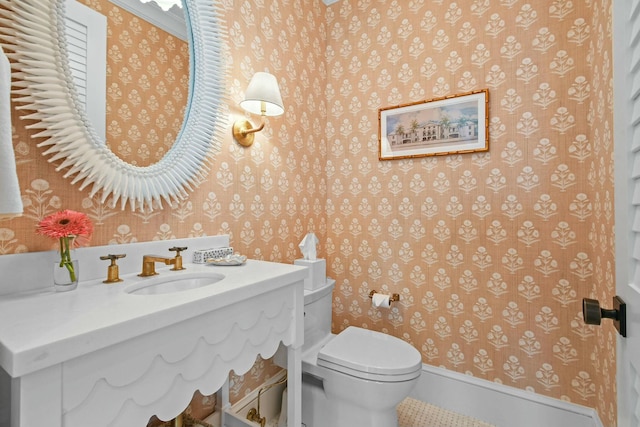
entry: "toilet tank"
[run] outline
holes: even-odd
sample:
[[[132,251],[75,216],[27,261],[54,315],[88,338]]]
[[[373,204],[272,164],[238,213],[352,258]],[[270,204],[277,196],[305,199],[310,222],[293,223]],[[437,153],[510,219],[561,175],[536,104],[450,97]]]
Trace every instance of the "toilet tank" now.
[[[327,278],[325,285],[311,291],[309,290],[304,290],[304,344],[302,350],[303,354],[306,349],[313,347],[315,344],[321,341],[331,334],[332,302],[332,293],[335,283],[334,279]]]
[[[334,279],[326,278],[326,285],[319,287],[314,290],[304,290],[304,343],[301,350],[303,358],[307,352],[317,344],[327,339],[331,332],[332,304],[332,293],[335,283]],[[281,344],[273,358],[275,364],[285,369],[287,368],[287,349]]]

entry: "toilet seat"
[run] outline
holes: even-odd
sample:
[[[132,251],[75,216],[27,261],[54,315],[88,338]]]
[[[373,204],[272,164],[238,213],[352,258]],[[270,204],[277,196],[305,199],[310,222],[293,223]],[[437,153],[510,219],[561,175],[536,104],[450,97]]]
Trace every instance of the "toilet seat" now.
[[[412,346],[403,340],[386,334],[357,327],[349,327],[328,342],[318,353],[317,365],[352,376],[363,379],[382,382],[392,382],[407,381],[417,378],[421,372],[422,362],[420,353]]]

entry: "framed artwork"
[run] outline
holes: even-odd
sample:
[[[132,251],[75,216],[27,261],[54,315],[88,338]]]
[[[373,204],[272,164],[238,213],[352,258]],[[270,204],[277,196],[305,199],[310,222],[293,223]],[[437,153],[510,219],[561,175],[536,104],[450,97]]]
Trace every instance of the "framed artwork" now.
[[[488,89],[379,109],[379,160],[387,160],[473,152],[488,151],[489,147],[488,120],[488,106],[489,98]]]

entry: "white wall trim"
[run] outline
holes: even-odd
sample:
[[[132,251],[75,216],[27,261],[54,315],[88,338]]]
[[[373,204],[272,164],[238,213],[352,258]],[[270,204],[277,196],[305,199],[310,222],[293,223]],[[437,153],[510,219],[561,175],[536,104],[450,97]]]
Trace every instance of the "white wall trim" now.
[[[604,427],[596,411],[591,408],[541,395],[441,368],[423,364],[422,375],[415,389],[411,394],[413,398],[493,424],[498,427]]]
[[[184,18],[184,14],[181,7],[177,5],[165,12],[154,0],[146,2],[131,0],[109,0],[113,3],[146,20],[154,25],[187,42],[187,37],[186,22]]]

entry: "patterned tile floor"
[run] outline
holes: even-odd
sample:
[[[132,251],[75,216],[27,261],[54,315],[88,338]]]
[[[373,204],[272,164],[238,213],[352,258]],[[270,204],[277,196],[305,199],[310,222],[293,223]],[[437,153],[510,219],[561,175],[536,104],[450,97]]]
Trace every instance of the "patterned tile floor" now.
[[[407,398],[398,405],[399,427],[495,427],[490,424],[453,412],[438,407],[427,403],[410,398]]]

